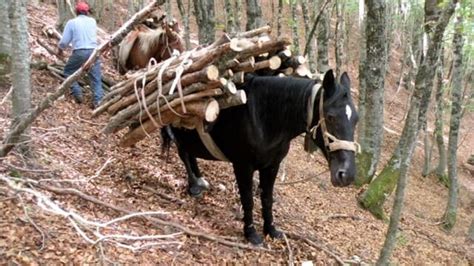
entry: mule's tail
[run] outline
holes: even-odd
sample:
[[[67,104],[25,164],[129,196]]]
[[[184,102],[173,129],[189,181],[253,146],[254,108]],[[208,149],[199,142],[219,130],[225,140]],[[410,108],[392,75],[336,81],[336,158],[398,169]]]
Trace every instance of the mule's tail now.
[[[162,149],[161,148],[162,154],[165,154],[166,152],[166,160],[169,156],[169,151],[171,146],[171,142],[175,142],[175,138],[170,126],[166,126],[161,129]]]

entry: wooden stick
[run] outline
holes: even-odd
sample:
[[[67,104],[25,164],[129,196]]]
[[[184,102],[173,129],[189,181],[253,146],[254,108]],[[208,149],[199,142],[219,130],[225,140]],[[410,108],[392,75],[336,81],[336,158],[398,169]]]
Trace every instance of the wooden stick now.
[[[237,90],[236,94],[230,95],[224,95],[220,97],[217,98],[217,101],[221,110],[229,108],[235,106],[246,104],[247,100],[247,97],[245,91],[241,90]]]
[[[240,64],[232,69],[234,72],[253,72],[257,70],[264,69],[268,68],[272,70],[275,70],[279,68],[281,64],[281,60],[279,56],[274,56],[269,59],[252,64],[252,62],[245,62]]]
[[[233,75],[231,79],[234,83],[239,84],[240,84],[244,83],[244,79],[245,73],[243,72],[238,72]]]
[[[156,115],[153,119],[156,121],[149,119],[141,123],[141,125],[127,133],[121,141],[119,146],[128,147],[138,142],[154,131],[160,126],[170,124],[180,119],[175,113],[176,112],[183,115],[201,117],[210,122],[214,121],[217,117],[219,110],[218,104],[216,100],[202,99],[202,98],[215,93],[220,90],[210,90],[199,93],[191,94],[186,100],[186,108],[188,113],[184,114],[182,107],[179,100],[178,100],[169,104],[176,108],[173,113],[168,105],[163,106],[167,108],[162,108],[160,116]],[[212,93],[208,92],[212,91]]]
[[[260,35],[264,33],[269,34],[271,31],[271,27],[268,25],[252,30],[236,34],[235,38],[236,37],[241,38],[250,38],[255,36]]]
[[[119,43],[126,35],[126,34],[132,30],[134,25],[138,23],[143,18],[156,9],[166,1],[164,0],[154,0],[143,9],[130,18],[121,28],[112,35],[110,40],[104,43],[94,50],[89,59],[85,62],[83,66],[70,76],[62,83],[54,93],[50,94],[30,112],[24,115],[22,119],[12,128],[6,136],[0,149],[0,157],[5,157],[16,144],[16,138],[23,133],[26,128],[38,117],[41,112],[51,106],[52,103],[61,96],[69,89],[73,82],[80,78],[92,65],[94,63],[98,56]]]
[[[218,68],[212,65],[210,65],[199,71],[192,73],[187,74],[182,77],[180,81],[181,82],[181,86],[185,87],[191,84],[201,82],[217,81],[219,73]],[[107,110],[109,113],[114,114],[123,109],[138,102],[138,100],[134,92],[132,94],[125,97],[110,106]],[[147,84],[144,89],[145,91],[145,95],[148,95],[153,92],[157,90],[157,84],[156,79]],[[170,81],[163,86],[163,94],[168,93],[174,81]]]

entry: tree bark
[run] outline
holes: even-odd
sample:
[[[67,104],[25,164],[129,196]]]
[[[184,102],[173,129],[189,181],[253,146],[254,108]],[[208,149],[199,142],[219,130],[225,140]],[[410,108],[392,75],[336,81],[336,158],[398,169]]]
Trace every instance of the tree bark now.
[[[438,162],[436,169],[436,175],[440,181],[446,180],[447,157],[445,144],[444,141],[444,131],[443,133],[444,125],[444,110],[446,106],[444,95],[444,88],[443,81],[444,77],[443,73],[444,57],[442,51],[440,54],[439,63],[438,70],[437,68],[436,93],[435,98],[437,103],[435,115],[435,128],[434,133],[436,140],[439,157]]]
[[[0,84],[5,83],[5,77],[10,71],[11,48],[12,38],[10,27],[10,17],[9,19],[10,0],[0,1],[0,25],[2,25],[0,28]]]
[[[359,67],[358,69],[359,73],[359,94],[358,109],[360,120],[359,120],[357,129],[358,131],[358,141],[361,146],[366,146],[365,142],[366,114],[366,79],[365,75],[366,59],[366,50],[365,11],[365,7],[364,0],[359,0],[359,24],[360,34]],[[367,182],[361,178],[361,174],[356,176],[355,184],[359,186]],[[364,160],[361,158],[361,154],[357,154],[356,160]]]
[[[183,4],[183,0],[177,0],[177,2],[178,8],[183,22],[184,32],[185,49],[188,50],[192,49],[191,48],[190,37],[190,28],[189,23],[190,9],[191,5],[190,0],[187,1],[187,10]]]
[[[337,14],[335,30],[335,42],[336,40],[335,49],[336,73],[336,77],[339,77],[341,73],[341,69],[344,63],[344,54],[345,56],[344,45],[345,41],[344,40],[344,31],[345,33],[344,26],[344,20],[345,2],[340,0],[339,0],[337,1],[336,2],[336,12]]]
[[[209,44],[215,40],[215,17],[214,0],[193,0],[194,4],[194,8],[196,20],[199,29],[198,38],[201,45],[205,44]]]
[[[56,28],[60,31],[62,32],[68,20],[69,20],[75,17],[75,14],[72,6],[70,5],[74,4],[69,0],[57,0],[58,14],[58,20],[56,24]]]
[[[324,10],[321,14],[319,23],[318,27],[317,38],[317,69],[320,73],[324,73],[329,70],[328,53],[329,25],[329,14],[328,10]],[[319,7],[323,7],[326,0],[319,0]]]
[[[361,141],[362,145],[362,153],[358,155],[356,184],[361,185],[370,182],[375,174],[380,156],[383,136],[384,90],[384,84],[387,60],[386,45],[386,23],[385,19],[386,11],[386,4],[385,0],[367,0],[366,3],[367,10],[366,25],[366,65],[363,69],[362,75],[365,79],[365,83],[366,87],[365,92],[365,132],[363,135],[364,139]]]
[[[311,39],[309,35],[310,35],[311,27],[310,28],[311,22],[311,18],[315,16],[310,16],[311,13],[316,13],[314,12],[310,13],[309,4],[308,0],[301,0],[301,4],[303,15],[304,26],[305,32],[304,36],[305,36],[304,40],[306,40]],[[314,59],[315,42],[313,40],[309,45],[308,47],[307,56],[310,69],[311,73],[315,73],[317,69],[316,63]]]
[[[0,157],[6,156],[16,144],[13,137],[21,135],[36,118],[40,115],[42,111],[50,107],[52,103],[65,93],[70,87],[73,82],[81,77],[97,58],[101,54],[119,43],[133,28],[138,23],[151,12],[164,3],[164,0],[155,0],[142,10],[137,13],[116,32],[112,35],[109,41],[102,44],[91,54],[90,58],[86,61],[82,67],[64,81],[54,93],[50,94],[32,110],[23,116],[21,121],[15,125],[15,127],[11,129],[3,141],[2,146],[0,146]]]
[[[448,166],[449,192],[448,201],[443,218],[443,228],[450,231],[454,226],[456,222],[458,197],[457,154],[459,134],[460,122],[462,117],[463,87],[462,82],[463,78],[462,74],[463,70],[463,18],[460,13],[455,21],[455,31],[453,39],[453,70],[452,74],[451,111],[450,128],[448,146]]]
[[[26,1],[23,0],[12,1],[13,15],[11,21],[12,45],[11,43],[12,53],[12,82],[13,86],[12,97],[12,112],[13,114],[11,128],[13,129],[24,117],[31,107],[31,93],[30,70],[30,57],[28,39],[28,29],[27,18]],[[30,138],[29,135],[29,127],[24,131],[12,136],[10,140],[14,143],[20,143],[16,146],[22,155],[29,155],[30,148],[28,142]]]
[[[262,12],[259,0],[246,0],[247,6],[247,20],[246,29],[247,31],[258,28],[262,27],[264,24],[262,14]]]
[[[278,0],[278,6],[277,23],[277,35],[280,36],[281,36],[282,32],[282,28],[283,10],[283,0]]]
[[[237,25],[237,21],[235,15],[234,5],[232,4],[231,0],[225,0],[224,2],[225,6],[226,20],[226,32],[227,32],[232,35],[236,34],[238,31]]]
[[[403,131],[397,146],[389,161],[380,174],[369,186],[367,190],[363,193],[359,199],[360,205],[367,209],[378,218],[385,218],[382,207],[385,200],[391,193],[395,187],[397,181],[401,175],[401,167],[406,158],[403,157],[410,153],[405,152],[406,147],[411,147],[411,141],[415,141],[411,135],[412,127],[416,127],[415,134],[415,138],[418,134],[419,128],[419,118],[422,104],[420,104],[426,89],[432,88],[433,79],[435,74],[434,67],[436,63],[441,45],[445,29],[453,13],[456,0],[446,5],[443,14],[435,28],[433,38],[428,49],[427,57],[423,61],[417,73],[415,80],[415,87],[410,106],[407,119],[405,123]]]
[[[294,55],[295,54],[300,54],[299,37],[298,26],[299,22],[297,14],[297,9],[298,5],[297,0],[290,0],[291,16],[291,21],[292,35],[293,45],[292,43]]]

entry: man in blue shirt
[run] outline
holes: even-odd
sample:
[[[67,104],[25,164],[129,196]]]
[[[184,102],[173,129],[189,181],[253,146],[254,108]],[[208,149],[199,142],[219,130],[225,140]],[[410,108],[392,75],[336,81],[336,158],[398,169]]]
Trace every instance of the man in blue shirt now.
[[[97,39],[96,35],[97,29],[96,21],[91,17],[88,16],[89,12],[89,7],[87,3],[83,2],[80,2],[75,6],[77,17],[68,21],[65,27],[62,38],[59,43],[59,54],[61,55],[64,49],[71,45],[73,50],[72,54],[65,66],[64,71],[64,75],[67,77],[71,75],[81,67],[87,60],[97,46]],[[97,59],[89,72],[89,76],[94,95],[93,98],[93,102],[94,108],[98,106],[103,96],[103,93],[101,81],[101,66],[100,59]],[[81,88],[76,81],[72,85],[72,93],[77,103],[83,103],[83,97]]]

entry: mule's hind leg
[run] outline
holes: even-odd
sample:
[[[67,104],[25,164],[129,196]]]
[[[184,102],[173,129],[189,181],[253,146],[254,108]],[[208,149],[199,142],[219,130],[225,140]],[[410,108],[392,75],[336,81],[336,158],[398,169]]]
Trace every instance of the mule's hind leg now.
[[[209,188],[209,184],[204,178],[202,175],[197,163],[197,159],[194,157],[190,157],[190,163],[192,171],[194,175],[197,179],[197,185],[201,187],[206,190],[210,189]]]
[[[183,162],[187,173],[188,183],[188,192],[191,196],[196,197],[200,197],[203,191],[208,189],[208,183],[204,180],[195,174],[200,174],[197,164],[196,158],[192,156],[178,145],[177,144],[179,156]],[[197,173],[193,172],[197,169]]]
[[[265,235],[269,235],[273,238],[279,238],[283,237],[282,232],[278,231],[273,224],[273,217],[272,213],[273,201],[273,190],[275,181],[278,171],[278,165],[266,168],[259,170],[260,174],[261,199],[262,209],[262,214],[264,222],[264,226],[263,230]]]
[[[254,171],[249,165],[245,164],[237,165],[233,164],[235,174],[239,190],[240,198],[244,213],[244,219],[243,217],[244,226],[244,230],[243,228],[245,238],[254,245],[260,245],[263,241],[262,237],[258,234],[254,226],[253,221],[253,184],[253,180],[252,175]]]

